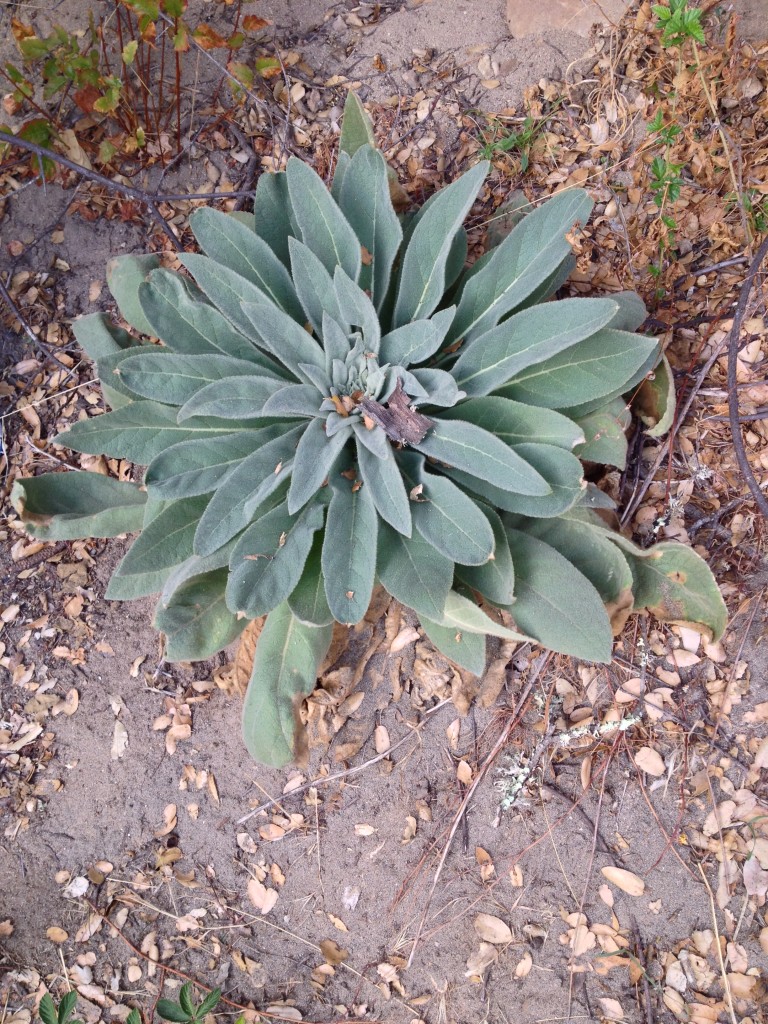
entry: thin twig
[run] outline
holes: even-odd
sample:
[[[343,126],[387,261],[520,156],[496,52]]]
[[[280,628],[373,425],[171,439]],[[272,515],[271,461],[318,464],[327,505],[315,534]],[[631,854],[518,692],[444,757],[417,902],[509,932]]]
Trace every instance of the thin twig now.
[[[737,1024],[737,1019],[735,1014],[730,983],[723,958],[719,927],[718,928],[716,909],[712,890],[701,864],[697,864],[702,878],[707,891],[715,938],[714,944],[717,951],[723,986],[731,1019],[732,1024]]]
[[[768,518],[768,500],[759,485],[749,464],[740,427],[739,397],[737,387],[737,362],[741,327],[746,312],[754,282],[768,253],[768,235],[763,240],[750,266],[740,291],[728,340],[728,361],[727,376],[728,402],[733,444],[740,470],[763,516]]]
[[[146,953],[134,944],[116,924],[98,906],[85,896],[84,901],[96,915],[112,929],[134,953],[149,963],[159,966],[163,971],[173,974],[192,983],[197,987],[209,993],[213,991],[212,987],[184,971],[166,964],[160,965]],[[237,1003],[221,995],[219,1001],[235,1010],[252,1012],[272,1020],[289,1022],[295,1019],[278,1014]],[[348,1020],[343,1021],[337,1020],[331,1024],[355,1024],[355,1022]],[[358,1024],[364,1023],[358,1019]]]
[[[407,734],[385,751],[361,764],[326,776],[318,777],[293,789],[287,794],[283,794],[283,799],[301,794],[313,787],[342,779],[358,773],[387,758],[416,733],[420,731],[429,720],[450,701],[447,699],[442,701],[427,711],[423,719]],[[256,815],[274,806],[279,806],[280,801],[271,798],[269,800],[255,808],[235,823],[239,825],[244,824]]]
[[[0,142],[32,152],[42,159],[50,159],[92,182],[96,183],[146,205],[151,215],[171,242],[175,250],[180,251],[182,246],[172,229],[155,205],[158,200],[144,191],[115,181],[97,172],[83,166],[54,151],[0,130]]]
[[[534,668],[519,697],[510,719],[487,757],[479,768],[460,805],[449,833],[420,919],[407,964],[407,968],[411,967],[426,920],[431,902],[454,839],[464,815],[479,785],[507,742],[512,731],[519,723],[520,717],[527,703],[534,685],[545,665],[552,655],[549,651],[538,658]]]
[[[0,277],[0,299],[6,303],[12,316],[19,322],[23,331],[32,345],[38,350],[51,358],[67,371],[68,375],[72,373],[72,368],[62,361],[49,345],[37,336],[26,319],[23,315]]]

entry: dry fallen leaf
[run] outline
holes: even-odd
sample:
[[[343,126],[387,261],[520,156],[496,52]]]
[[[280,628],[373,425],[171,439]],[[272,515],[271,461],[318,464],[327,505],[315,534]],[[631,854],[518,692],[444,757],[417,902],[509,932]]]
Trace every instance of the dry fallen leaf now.
[[[521,960],[514,969],[514,976],[519,979],[527,977],[532,968],[532,958],[530,953],[526,952]]]
[[[612,866],[608,866],[601,869],[601,872],[607,881],[629,895],[634,897],[641,896],[645,890],[645,883],[642,878],[630,871],[620,868]]]
[[[476,861],[480,868],[481,880],[486,883],[495,877],[495,867],[489,853],[481,847],[476,847],[475,855]]]
[[[607,997],[600,997],[599,1001],[603,1014],[604,1018],[609,1021],[615,1021],[619,1022],[624,1020],[624,1012],[620,1003],[615,999]]]
[[[327,962],[333,966],[337,966],[349,958],[349,952],[339,946],[337,942],[332,938],[328,938],[320,941],[319,945],[323,955]]]
[[[512,942],[513,936],[509,926],[499,918],[485,913],[479,913],[474,920],[474,927],[477,934],[482,941],[493,944],[506,944]]]
[[[253,904],[259,911],[262,915],[268,914],[274,907],[278,899],[278,892],[273,889],[269,889],[262,884],[258,879],[253,878],[249,880],[247,887],[248,896]]]
[[[492,943],[485,942],[481,942],[479,949],[470,955],[467,961],[467,969],[464,976],[470,978],[473,982],[478,983],[482,982],[484,973],[491,964],[498,960],[499,952]]]
[[[389,750],[391,745],[388,731],[385,726],[379,725],[374,729],[374,746],[377,754],[382,754]]]
[[[128,744],[128,734],[125,726],[119,721],[115,721],[114,728],[113,741],[111,749],[111,759],[116,760],[123,757]]]
[[[457,766],[456,775],[459,782],[465,785],[469,785],[472,780],[472,770],[469,764],[462,759]]]
[[[635,753],[634,757],[636,765],[643,771],[650,775],[657,777],[663,775],[665,771],[665,764],[660,754],[651,747],[646,746],[641,748]]]

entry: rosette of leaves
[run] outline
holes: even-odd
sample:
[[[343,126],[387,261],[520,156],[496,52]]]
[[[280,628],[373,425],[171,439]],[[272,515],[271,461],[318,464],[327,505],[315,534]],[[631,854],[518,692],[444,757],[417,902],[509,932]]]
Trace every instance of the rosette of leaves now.
[[[255,759],[279,766],[292,758],[297,703],[313,688],[336,622],[356,623],[365,615],[376,583],[417,614],[428,638],[457,665],[482,674],[487,636],[536,640],[556,651],[603,663],[611,659],[612,635],[631,611],[648,608],[661,618],[694,622],[716,637],[725,627],[725,606],[706,565],[690,548],[664,542],[644,551],[607,526],[601,515],[612,502],[584,479],[583,462],[624,466],[627,399],[655,368],[655,403],[663,415],[670,377],[654,340],[634,333],[645,313],[636,295],[551,300],[574,265],[567,234],[590,214],[591,200],[581,189],[562,192],[528,214],[467,270],[464,221],[482,186],[488,165],[478,164],[424,204],[414,216],[399,218],[390,199],[390,174],[361,105],[352,95],[346,109],[339,160],[330,191],[310,167],[292,158],[285,172],[260,177],[252,216],[198,209],[190,223],[203,254],[182,254],[183,273],[162,269],[154,256],[124,257],[112,264],[108,279],[123,318],[145,341],[95,314],[75,323],[77,339],[97,363],[110,412],[80,421],[56,439],[76,451],[126,459],[147,468],[139,486],[86,472],[55,473],[17,482],[13,499],[30,533],[47,540],[139,533],[108,584],[109,600],[160,594],[154,625],[165,634],[169,660],[205,659],[235,639],[249,620],[265,615],[244,710],[245,741]]]

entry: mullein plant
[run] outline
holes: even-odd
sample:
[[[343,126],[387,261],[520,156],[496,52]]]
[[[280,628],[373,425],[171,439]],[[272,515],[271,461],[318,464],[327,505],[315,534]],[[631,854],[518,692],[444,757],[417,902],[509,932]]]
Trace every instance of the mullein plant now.
[[[536,641],[555,651],[596,662],[610,662],[613,636],[633,611],[648,609],[661,619],[691,622],[716,638],[725,629],[726,609],[708,566],[688,546],[665,542],[643,550],[609,526],[612,500],[584,478],[583,463],[625,466],[628,397],[655,371],[657,392],[670,402],[669,372],[655,340],[635,333],[646,312],[636,294],[553,300],[575,263],[566,235],[589,217],[593,202],[582,189],[562,191],[526,215],[503,240],[468,267],[464,221],[482,187],[489,164],[477,164],[408,217],[398,216],[389,197],[392,173],[374,142],[370,121],[352,92],[345,107],[339,157],[330,190],[309,166],[293,157],[283,172],[260,177],[251,215],[197,209],[189,221],[202,253],[181,255],[183,274],[163,269],[154,255],[121,257],[110,265],[109,284],[130,334],[99,313],[76,321],[76,337],[97,366],[110,412],[79,421],[55,439],[75,451],[125,459],[147,468],[135,484],[88,472],[54,472],[16,482],[12,499],[30,535],[47,540],[138,534],[108,584],[107,599],[128,600],[160,593],[154,623],[164,636],[169,661],[206,659],[235,640],[250,620],[265,615],[245,704],[243,736],[254,759],[279,766],[293,757],[297,706],[314,686],[336,623],[355,624],[365,615],[376,583],[416,614],[428,639],[454,663],[480,676],[486,663],[486,636]]]

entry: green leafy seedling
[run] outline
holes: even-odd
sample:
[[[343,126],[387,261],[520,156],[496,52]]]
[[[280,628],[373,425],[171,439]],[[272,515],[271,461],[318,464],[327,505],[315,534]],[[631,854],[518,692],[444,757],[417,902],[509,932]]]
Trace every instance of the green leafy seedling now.
[[[64,994],[57,1009],[50,994],[46,992],[39,1003],[39,1014],[44,1024],[82,1024],[81,1021],[71,1019],[77,1002],[77,993],[73,991]]]
[[[178,1002],[167,999],[160,999],[157,1004],[157,1012],[162,1018],[175,1024],[201,1024],[207,1014],[214,1010],[221,998],[221,989],[217,988],[209,992],[207,996],[197,1005],[193,1002],[193,991],[192,986],[188,981],[180,988]]]
[[[662,32],[661,39],[662,44],[666,47],[678,47],[684,44],[689,39],[704,45],[705,39],[703,27],[701,23],[702,11],[697,8],[689,8],[686,0],[669,0],[669,6],[659,4],[653,6],[652,10],[657,17],[657,29]]]

